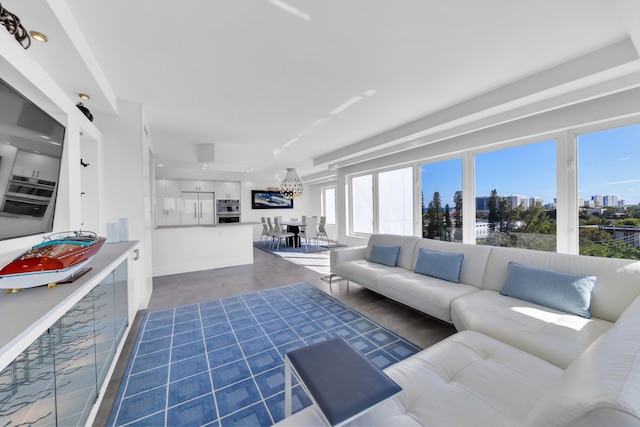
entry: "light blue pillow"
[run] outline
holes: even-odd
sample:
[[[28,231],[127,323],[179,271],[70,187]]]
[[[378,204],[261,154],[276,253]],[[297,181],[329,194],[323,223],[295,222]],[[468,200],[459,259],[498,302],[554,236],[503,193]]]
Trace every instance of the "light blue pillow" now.
[[[400,250],[400,246],[395,246],[380,244],[373,244],[371,251],[368,258],[368,261],[381,264],[387,265],[392,267],[396,266],[398,255]]]
[[[415,265],[414,272],[421,274],[430,276],[457,283],[459,283],[459,278],[464,254],[460,253],[451,253],[429,250],[424,248],[420,248],[418,254],[418,258]]]
[[[586,318],[591,318],[590,308],[591,294],[597,277],[558,272],[525,266],[511,261],[508,266],[508,275],[500,294],[513,297]]]

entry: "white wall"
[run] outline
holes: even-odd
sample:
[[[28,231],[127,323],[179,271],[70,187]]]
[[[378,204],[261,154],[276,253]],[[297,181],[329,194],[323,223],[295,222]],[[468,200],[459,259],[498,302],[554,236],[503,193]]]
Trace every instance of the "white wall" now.
[[[105,136],[103,151],[104,172],[103,170],[104,188],[102,227],[111,222],[119,222],[120,218],[127,218],[129,240],[140,240],[140,266],[136,272],[139,276],[137,281],[138,285],[133,296],[139,310],[146,307],[152,292],[152,281],[151,272],[152,260],[150,224],[150,192],[149,155],[150,143],[144,132],[145,120],[142,105],[119,100],[119,117],[102,117],[98,119]]]

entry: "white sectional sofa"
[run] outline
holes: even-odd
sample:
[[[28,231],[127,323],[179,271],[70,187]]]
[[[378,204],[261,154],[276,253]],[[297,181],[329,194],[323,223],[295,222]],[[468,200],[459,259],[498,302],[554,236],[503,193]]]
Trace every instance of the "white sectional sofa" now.
[[[331,268],[333,273],[446,322],[453,323],[460,332],[384,370],[404,389],[401,394],[354,421],[351,425],[496,426],[640,426],[640,265],[640,261],[586,257],[537,251],[459,244],[404,236],[373,235],[366,247],[337,249],[331,252]],[[588,276],[595,284],[590,293],[590,318],[501,294],[504,284],[518,278],[509,267],[510,262],[529,268]],[[440,253],[463,254],[458,283],[414,272],[422,248]],[[278,425],[323,425],[316,407],[309,407],[282,421]],[[370,261],[372,251],[380,246],[400,247],[395,267]]]

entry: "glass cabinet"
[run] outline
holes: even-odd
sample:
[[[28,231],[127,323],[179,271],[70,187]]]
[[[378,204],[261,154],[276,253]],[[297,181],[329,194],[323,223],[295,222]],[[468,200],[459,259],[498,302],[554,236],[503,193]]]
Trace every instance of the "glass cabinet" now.
[[[86,422],[113,360],[119,343],[128,325],[127,264],[125,260],[50,327],[0,373],[0,426],[28,425],[33,426],[81,426]]]

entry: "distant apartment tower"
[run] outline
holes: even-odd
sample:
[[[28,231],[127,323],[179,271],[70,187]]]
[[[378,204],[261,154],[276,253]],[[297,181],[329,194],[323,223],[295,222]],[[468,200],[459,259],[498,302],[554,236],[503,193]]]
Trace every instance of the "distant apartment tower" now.
[[[595,207],[600,207],[604,206],[604,197],[601,195],[593,195],[591,198],[591,200],[595,203]]]
[[[624,208],[625,204],[625,200],[624,199],[620,199],[619,201],[618,199],[618,208]]]
[[[581,207],[585,207],[585,199],[583,197],[579,197],[578,200],[578,207],[581,208]]]
[[[542,206],[542,199],[538,197],[531,197],[528,199],[529,207],[538,206]]]
[[[608,207],[617,207],[618,205],[618,196],[616,195],[606,195],[604,196],[603,197],[603,205],[601,206]]]
[[[517,208],[518,206],[522,205],[525,209],[529,207],[529,198],[519,195],[510,195],[508,196],[498,196],[498,199],[506,200],[509,206],[513,208]],[[489,204],[491,197],[489,196],[477,196],[476,199],[476,210],[480,211],[485,210],[489,210]]]

